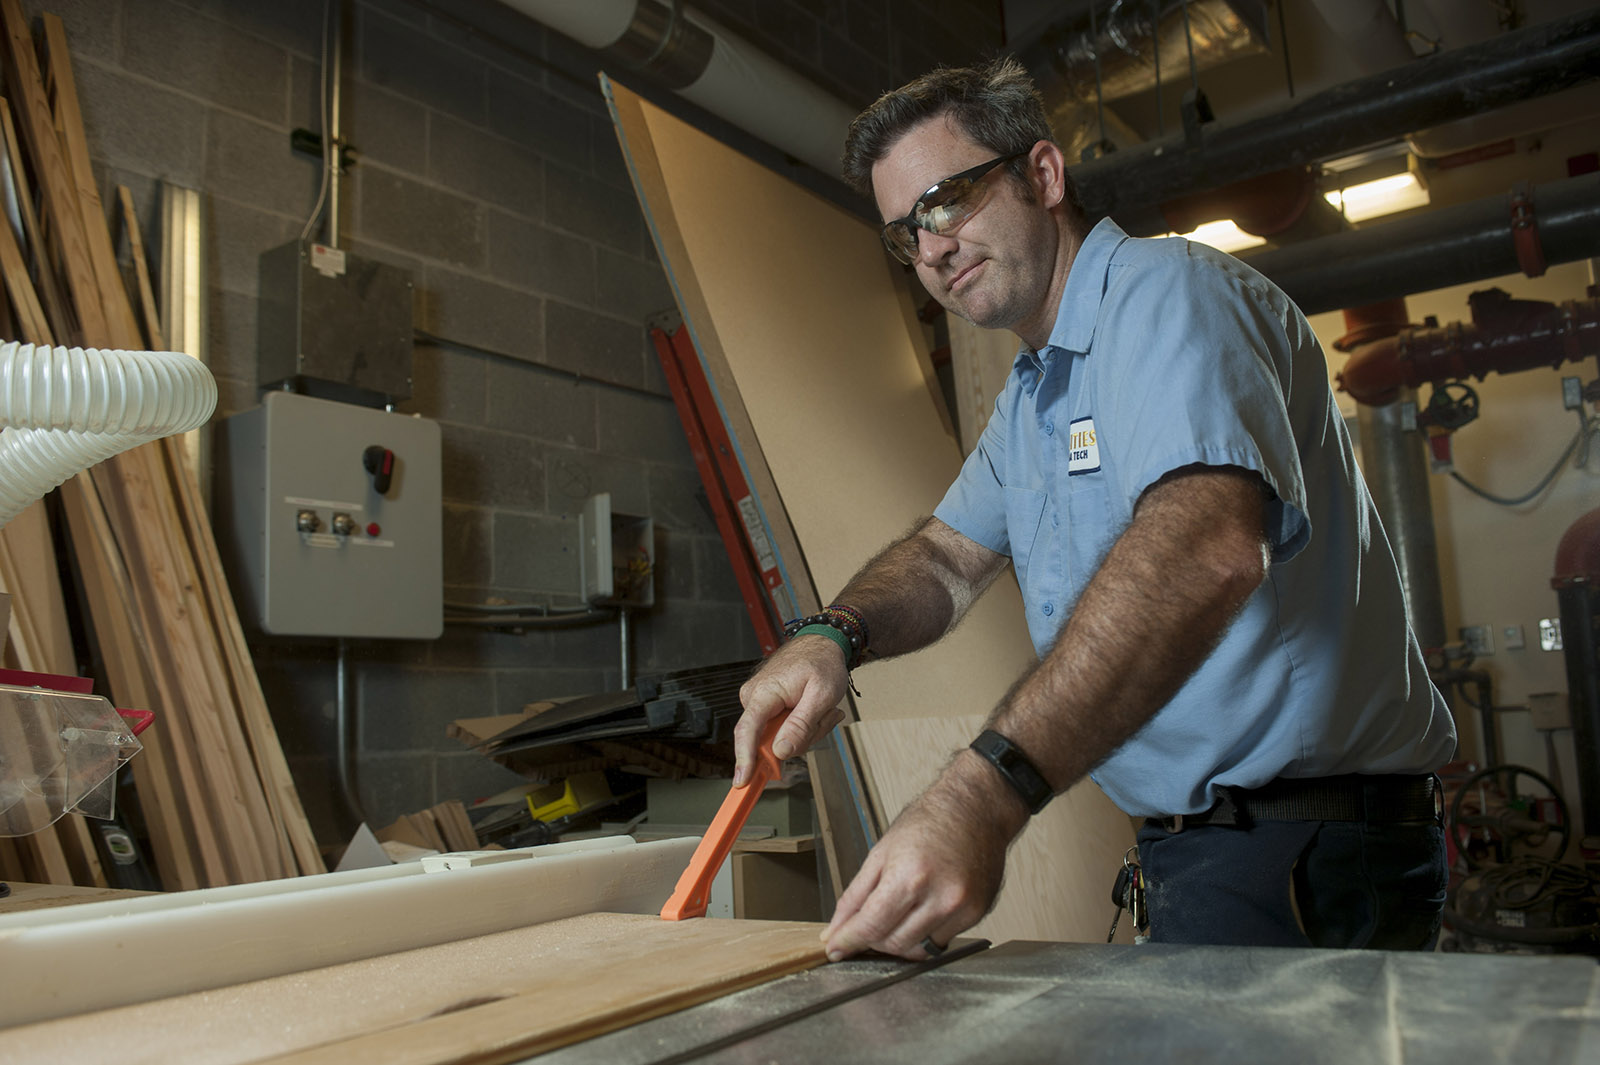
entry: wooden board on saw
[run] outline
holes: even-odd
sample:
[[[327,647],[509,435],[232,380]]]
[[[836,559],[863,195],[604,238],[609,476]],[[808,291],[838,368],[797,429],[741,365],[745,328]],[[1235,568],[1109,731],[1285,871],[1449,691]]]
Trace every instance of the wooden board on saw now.
[[[997,904],[968,934],[1000,942],[1025,939],[1082,942],[1102,942],[1112,919],[1111,888],[1124,852],[1135,840],[1131,821],[1091,781],[1084,781],[1055,799],[1030,823],[1008,852],[1005,880]],[[966,745],[983,726],[982,716],[865,722],[847,726],[875,772],[874,782],[888,817],[896,816],[933,778],[947,757]],[[1131,921],[1119,921],[1117,942],[1132,942]],[[1064,843],[1075,847],[1068,855],[1059,850]]]
[[[962,455],[936,390],[930,361],[918,347],[910,303],[871,225],[763,168],[614,83],[607,83],[616,123],[659,252],[729,426],[742,448],[762,455],[771,480],[750,479],[768,512],[786,513],[798,544],[776,544],[791,569],[807,569],[824,595],[833,595],[866,559],[933,509],[959,470]],[[880,750],[865,758],[866,774],[889,799],[879,801],[880,813],[898,810],[979,727],[980,719],[1034,661],[1016,583],[1002,577],[974,607],[958,630],[931,650],[858,670],[856,712],[865,723],[941,717],[965,737],[908,729],[892,759]],[[1081,804],[1078,817],[1054,816],[1037,828],[1040,879],[1071,886],[1069,913],[1105,912],[1110,879],[1077,875],[1076,869],[1113,870],[1133,838],[1128,820],[1103,798]],[[1013,938],[1092,938],[1074,915],[1068,937],[1040,909],[1024,906],[1009,927]]]
[[[193,1065],[234,1065],[263,1061],[293,1063],[381,1061],[387,1065],[510,1062],[824,963],[819,923],[706,919],[669,922],[652,915],[596,913],[233,986],[6,1030],[0,1040],[0,1063],[39,1061],[116,1061],[124,1065],[180,1061]]]

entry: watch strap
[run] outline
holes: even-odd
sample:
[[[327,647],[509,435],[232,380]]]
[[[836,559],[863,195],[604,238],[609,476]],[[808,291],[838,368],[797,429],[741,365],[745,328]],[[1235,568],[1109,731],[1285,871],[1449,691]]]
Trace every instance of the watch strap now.
[[[970,745],[971,749],[987,760],[1000,774],[1028,807],[1030,814],[1037,814],[1053,798],[1054,792],[1048,783],[1022,751],[1007,738],[994,730],[984,730]]]

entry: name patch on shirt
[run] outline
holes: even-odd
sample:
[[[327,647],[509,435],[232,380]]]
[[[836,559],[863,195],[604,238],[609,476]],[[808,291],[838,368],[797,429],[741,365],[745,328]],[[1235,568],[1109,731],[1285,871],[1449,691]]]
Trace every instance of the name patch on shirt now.
[[[1070,425],[1068,474],[1073,475],[1100,471],[1101,467],[1099,449],[1096,431],[1092,417],[1074,420]]]

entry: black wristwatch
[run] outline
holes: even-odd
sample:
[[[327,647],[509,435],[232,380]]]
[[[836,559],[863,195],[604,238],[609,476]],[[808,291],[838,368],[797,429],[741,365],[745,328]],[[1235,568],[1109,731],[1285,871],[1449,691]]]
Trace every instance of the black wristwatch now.
[[[1053,790],[1023,752],[1004,736],[992,730],[985,730],[970,745],[973,750],[990,762],[1024,802],[1031,814],[1037,814],[1054,796]]]

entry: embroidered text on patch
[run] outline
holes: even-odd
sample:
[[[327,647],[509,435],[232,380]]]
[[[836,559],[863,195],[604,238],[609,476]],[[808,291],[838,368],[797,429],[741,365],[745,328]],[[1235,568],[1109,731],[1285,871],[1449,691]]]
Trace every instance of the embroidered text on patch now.
[[[1068,474],[1073,475],[1099,471],[1101,467],[1097,435],[1092,417],[1074,420],[1070,425]]]

